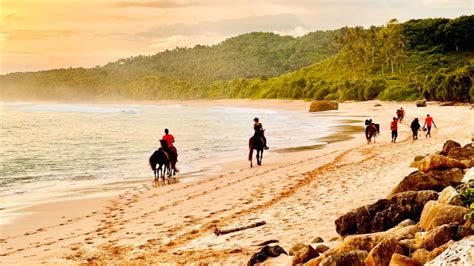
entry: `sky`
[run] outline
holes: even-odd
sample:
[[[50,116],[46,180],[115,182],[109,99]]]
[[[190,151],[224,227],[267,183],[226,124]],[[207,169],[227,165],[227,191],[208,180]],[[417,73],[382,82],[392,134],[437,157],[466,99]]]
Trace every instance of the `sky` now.
[[[360,26],[381,25],[395,17],[401,22],[414,18],[442,17],[453,18],[474,13],[474,0],[311,0],[137,0],[0,0],[0,74],[72,67],[93,67],[123,58],[139,55],[148,55],[180,46],[192,47],[197,44],[216,44],[230,37],[249,32],[258,31],[274,32],[283,35],[300,36],[312,31],[339,28],[345,26]]]

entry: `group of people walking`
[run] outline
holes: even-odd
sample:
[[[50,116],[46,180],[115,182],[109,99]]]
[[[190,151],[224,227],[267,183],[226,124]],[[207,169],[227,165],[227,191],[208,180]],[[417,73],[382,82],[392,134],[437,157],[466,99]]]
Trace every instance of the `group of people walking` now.
[[[430,114],[427,114],[423,127],[422,128],[420,124],[418,118],[413,118],[415,119],[411,122],[410,127],[412,131],[412,139],[417,141],[418,137],[418,133],[421,127],[423,131],[426,131],[426,138],[430,137],[431,139],[431,130],[432,126],[437,127],[436,124]],[[396,144],[396,140],[398,136],[398,124],[401,123],[405,115],[405,111],[401,108],[396,111],[397,117],[393,117],[393,119],[390,125],[391,131],[391,142]]]

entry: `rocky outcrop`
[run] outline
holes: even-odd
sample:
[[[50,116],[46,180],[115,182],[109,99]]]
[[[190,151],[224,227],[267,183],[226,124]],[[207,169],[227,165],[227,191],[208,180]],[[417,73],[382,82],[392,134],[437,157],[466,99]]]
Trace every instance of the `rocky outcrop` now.
[[[442,191],[445,187],[450,186],[456,186],[460,184],[464,174],[462,170],[458,168],[451,168],[453,169],[441,170],[443,171],[435,170],[426,173],[419,171],[413,172],[404,178],[397,186],[393,188],[389,196],[388,197],[390,198],[397,193],[408,191],[431,190],[438,191]]]
[[[390,263],[389,261],[389,266],[421,266],[418,263],[410,258],[400,254],[396,253],[394,253],[391,258]]]
[[[364,266],[364,261],[368,254],[366,251],[357,250],[333,255],[326,258],[321,261],[320,266],[345,266],[349,265],[354,266]]]
[[[311,242],[312,243],[323,243],[324,242],[323,238],[319,237],[315,237]]]
[[[406,219],[411,219],[417,221],[426,202],[437,199],[438,195],[435,191],[408,191],[406,192],[396,194],[389,199],[383,199],[371,204],[360,207],[347,213],[340,217],[335,221],[336,227],[336,231],[342,236],[353,234],[363,234],[384,231],[391,228]]]
[[[394,253],[398,253],[403,254],[403,250],[395,237],[390,237],[392,238],[387,238],[383,240],[378,244],[369,252],[367,257],[365,260],[365,266],[388,266],[390,262],[391,258]]]
[[[464,215],[468,213],[470,209],[463,207],[459,206],[455,206],[434,201],[429,201],[424,207],[421,215],[419,224],[422,229],[429,231],[441,225],[446,224],[452,223],[465,224]]]
[[[327,101],[313,101],[310,106],[309,111],[310,112],[314,112],[332,110],[338,110],[338,104],[337,102]]]
[[[433,154],[426,157],[422,160],[418,162],[418,167],[420,171],[424,172],[428,172],[432,170],[443,170],[447,169],[456,168],[465,169],[466,165],[463,163],[457,160],[438,154]]]
[[[474,247],[474,236],[470,236],[452,244],[445,250],[434,259],[425,264],[427,266],[443,265],[447,265],[447,263],[452,263],[450,265],[474,265],[474,255],[473,251]]]

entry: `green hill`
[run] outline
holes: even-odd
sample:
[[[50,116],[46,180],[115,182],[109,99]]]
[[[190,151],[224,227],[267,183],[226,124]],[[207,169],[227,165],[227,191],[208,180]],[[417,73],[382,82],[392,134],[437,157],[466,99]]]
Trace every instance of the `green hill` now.
[[[250,33],[231,38],[213,46],[196,46],[192,48],[179,48],[149,56],[140,56],[124,59],[93,69],[75,68],[11,74],[0,76],[0,92],[3,99],[79,99],[90,100],[113,99],[148,99],[243,98],[282,98],[307,99],[364,100],[378,98],[384,100],[411,100],[421,98],[436,100],[473,101],[474,97],[472,78],[474,74],[474,16],[464,16],[454,19],[431,19],[411,20],[401,24],[392,19],[387,25],[365,29],[361,27],[346,27],[338,30],[313,32],[298,38],[267,33]]]

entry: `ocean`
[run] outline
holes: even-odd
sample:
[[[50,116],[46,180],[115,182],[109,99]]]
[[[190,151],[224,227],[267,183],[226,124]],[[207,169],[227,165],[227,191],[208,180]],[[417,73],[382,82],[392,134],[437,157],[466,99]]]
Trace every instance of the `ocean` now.
[[[171,134],[175,136],[179,157],[178,167],[181,171],[177,177],[181,179],[198,178],[220,171],[223,163],[238,160],[246,161],[248,153],[248,140],[253,134],[253,117],[259,117],[266,131],[270,153],[283,149],[321,144],[320,138],[329,135],[332,128],[340,122],[330,117],[320,117],[307,112],[280,110],[244,108],[220,106],[206,107],[181,104],[104,104],[2,103],[0,109],[0,196],[22,195],[26,196],[30,193],[67,186],[80,187],[81,182],[97,181],[96,190],[107,190],[107,184],[127,182],[133,185],[132,180],[153,180],[153,174],[148,164],[148,159],[152,152],[159,147],[159,141],[165,128],[169,129]],[[73,193],[81,193],[80,189],[75,189]]]

